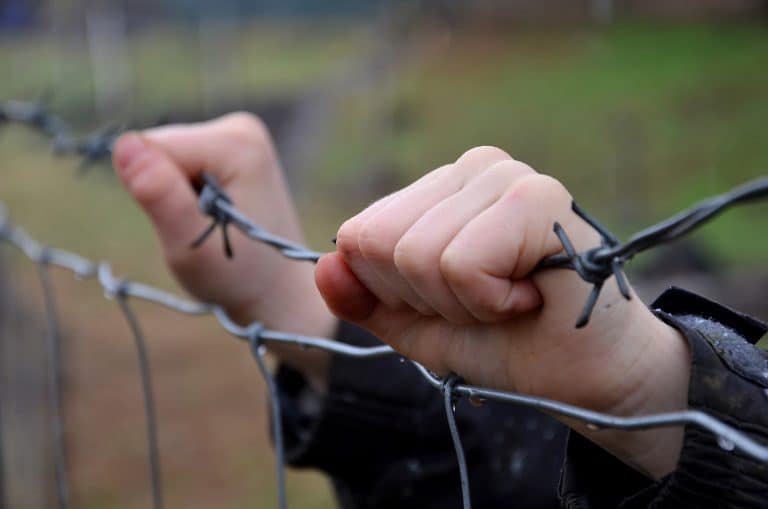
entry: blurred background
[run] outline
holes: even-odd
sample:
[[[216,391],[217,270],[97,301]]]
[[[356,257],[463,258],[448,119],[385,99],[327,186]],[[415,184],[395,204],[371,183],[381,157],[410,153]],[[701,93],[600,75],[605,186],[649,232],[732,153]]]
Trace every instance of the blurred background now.
[[[485,0],[481,1],[287,0],[103,0],[0,0],[0,99],[43,100],[84,133],[102,127],[203,120],[234,109],[259,113],[273,132],[312,247],[325,251],[342,220],[374,200],[479,144],[494,144],[565,183],[579,202],[623,237],[705,197],[767,172],[768,2],[755,0]],[[223,333],[210,318],[179,318],[170,312],[139,303],[135,305],[148,336],[158,401],[163,474],[168,507],[235,508],[275,506],[273,456],[267,440],[263,387],[246,347]],[[147,508],[150,496],[138,373],[128,329],[96,285],[54,273],[64,332],[67,433],[75,508]],[[179,291],[164,269],[148,223],[120,189],[107,166],[79,172],[77,159],[53,158],[45,140],[23,129],[7,126],[0,131],[0,198],[8,207],[12,220],[46,243],[110,262],[118,275]],[[46,419],[44,326],[41,295],[33,266],[3,246],[0,276],[0,377],[5,503],[9,509],[52,507],[52,471]],[[727,213],[681,243],[640,257],[632,266],[631,277],[648,300],[670,283],[693,289],[764,319],[768,318],[768,206],[754,205]],[[289,502],[295,508],[332,507],[332,494],[322,475],[294,471],[289,478]]]

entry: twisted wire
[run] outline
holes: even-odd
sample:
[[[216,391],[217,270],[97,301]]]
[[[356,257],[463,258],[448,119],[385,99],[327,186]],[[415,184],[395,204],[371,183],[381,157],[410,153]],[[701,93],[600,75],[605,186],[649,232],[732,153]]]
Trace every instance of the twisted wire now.
[[[32,261],[66,269],[83,279],[95,278],[108,294],[120,295],[118,302],[123,306],[127,297],[142,299],[187,315],[212,314],[224,330],[235,337],[249,342],[253,356],[266,382],[270,395],[277,461],[279,505],[285,508],[284,467],[285,463],[280,420],[280,407],[277,390],[264,360],[262,347],[274,343],[291,344],[357,358],[367,358],[397,355],[389,346],[357,347],[340,341],[266,329],[258,321],[244,327],[235,323],[222,308],[204,303],[192,302],[151,286],[115,278],[108,263],[90,261],[76,254],[56,249],[46,249],[23,230],[10,223],[0,202],[0,240],[13,245]],[[601,235],[601,245],[581,252],[575,251],[565,230],[557,223],[553,228],[563,246],[564,252],[544,259],[538,269],[559,268],[573,270],[593,288],[575,326],[580,327],[587,323],[605,280],[614,276],[620,291],[627,299],[630,295],[623,271],[624,263],[640,252],[684,235],[729,207],[768,196],[768,178],[763,177],[708,200],[638,233],[623,244],[574,202],[573,211]],[[462,498],[465,508],[470,504],[466,462],[452,406],[455,397],[465,397],[499,401],[537,409],[579,421],[595,428],[634,430],[676,425],[693,425],[712,433],[724,449],[740,451],[756,460],[768,463],[768,447],[704,412],[693,410],[629,417],[606,414],[548,399],[469,385],[437,377],[420,364],[412,361],[425,380],[443,393],[447,419],[456,451],[462,482]],[[225,228],[231,225],[253,240],[271,246],[288,259],[316,262],[322,254],[271,233],[252,221],[237,208],[212,176],[205,175],[198,205],[202,213],[212,218],[212,224],[192,243],[193,247],[202,244],[218,226],[223,230],[224,249],[227,256],[234,256]],[[51,137],[65,148],[64,152],[81,155],[91,162],[109,157],[117,131],[90,136],[90,144],[82,142],[63,143],[59,140],[74,140],[63,121],[25,103],[15,103],[11,109],[6,102],[0,106],[0,122],[16,122],[25,124]],[[135,334],[140,331],[136,316],[128,309],[126,316]],[[156,428],[154,411],[147,413],[147,428]]]
[[[539,268],[568,268],[577,272],[583,280],[594,285],[591,292],[576,323],[576,327],[582,327],[587,324],[605,280],[614,276],[621,295],[628,300],[632,297],[623,270],[624,264],[638,254],[650,248],[673,241],[699,227],[732,206],[768,197],[768,176],[762,176],[719,195],[704,200],[670,218],[649,227],[633,235],[627,242],[622,244],[612,233],[585,210],[572,201],[573,212],[599,233],[601,237],[601,246],[577,253],[560,223],[554,223],[554,231],[566,252],[548,257],[540,262]]]
[[[82,157],[81,172],[95,163],[102,162],[110,158],[115,141],[125,128],[115,126],[110,126],[80,138],[75,137],[71,126],[63,119],[47,111],[44,101],[33,102],[13,101],[5,101],[0,104],[0,126],[13,123],[26,126],[43,134],[51,139],[53,152],[57,154],[68,154]]]

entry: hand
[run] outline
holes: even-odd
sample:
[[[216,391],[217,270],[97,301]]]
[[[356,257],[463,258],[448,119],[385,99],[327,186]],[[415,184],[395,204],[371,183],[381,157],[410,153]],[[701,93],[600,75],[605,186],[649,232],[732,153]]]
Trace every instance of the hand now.
[[[324,305],[312,281],[312,266],[289,261],[271,248],[252,241],[231,229],[234,259],[225,258],[220,239],[211,239],[195,250],[189,244],[210,224],[210,219],[198,211],[196,194],[192,185],[204,170],[215,176],[240,210],[272,232],[302,243],[302,234],[268,132],[256,117],[245,113],[234,113],[206,123],[162,127],[124,135],[117,141],[114,152],[114,164],[122,183],[149,216],[159,237],[168,264],[181,284],[201,301],[221,305],[233,319],[245,324],[257,319],[269,327],[307,334],[326,336],[332,334],[336,322]],[[318,355],[286,348],[277,350],[300,367],[317,362]]]
[[[637,297],[626,303],[612,284],[606,285],[588,326],[579,330],[573,326],[590,289],[573,271],[556,270],[534,271],[540,260],[563,249],[553,231],[554,221],[561,223],[579,251],[600,244],[597,235],[570,210],[571,196],[558,181],[540,174],[497,148],[481,147],[470,150],[453,163],[436,169],[411,185],[379,201],[343,224],[337,235],[337,252],[321,258],[316,273],[316,282],[330,308],[341,317],[365,327],[405,355],[442,374],[455,372],[471,383],[546,397],[598,410],[625,415],[678,409],[686,406],[688,347],[678,333],[655,318]],[[657,477],[672,469],[681,444],[681,430],[652,431],[631,435],[614,432],[593,433],[573,423],[568,423],[641,470]]]

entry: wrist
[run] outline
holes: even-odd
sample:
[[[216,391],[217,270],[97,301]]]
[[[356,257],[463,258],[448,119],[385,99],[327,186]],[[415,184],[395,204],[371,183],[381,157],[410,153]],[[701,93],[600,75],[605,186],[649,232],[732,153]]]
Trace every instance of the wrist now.
[[[628,340],[645,343],[636,360],[616,384],[624,388],[611,404],[600,410],[607,413],[620,416],[634,416],[654,414],[684,410],[687,406],[687,399],[690,370],[690,351],[685,337],[678,331],[655,317],[647,307],[635,300],[631,330]],[[583,425],[570,423],[575,430],[613,454],[630,466],[652,478],[658,479],[674,470],[680,455],[684,430],[681,426],[658,428],[640,431],[592,430]]]

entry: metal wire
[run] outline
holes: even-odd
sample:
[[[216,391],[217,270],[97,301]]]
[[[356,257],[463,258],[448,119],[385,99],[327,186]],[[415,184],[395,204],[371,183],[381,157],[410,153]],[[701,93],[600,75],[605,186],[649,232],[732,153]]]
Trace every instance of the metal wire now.
[[[187,315],[212,314],[224,330],[235,337],[249,342],[251,351],[266,382],[270,395],[277,461],[279,506],[285,508],[284,468],[285,463],[278,391],[264,361],[262,347],[274,343],[289,344],[318,349],[337,355],[364,358],[398,355],[389,346],[357,347],[340,341],[266,329],[258,321],[246,326],[237,325],[220,307],[186,300],[151,286],[115,279],[107,262],[93,262],[71,252],[45,248],[21,229],[10,223],[0,202],[0,240],[13,245],[34,263],[63,268],[84,279],[96,278],[107,294],[116,297],[133,331],[142,365],[145,400],[151,402],[151,387],[143,340],[137,319],[126,302],[127,297],[142,299]],[[763,177],[703,202],[669,219],[642,231],[623,244],[605,228],[574,203],[574,212],[599,232],[602,238],[601,245],[580,253],[574,249],[565,231],[558,224],[554,228],[566,252],[546,258],[540,263],[539,269],[563,268],[573,270],[594,287],[576,324],[581,327],[588,321],[604,282],[613,275],[624,297],[630,296],[622,269],[625,262],[644,250],[680,237],[731,206],[768,196],[768,178]],[[614,416],[547,399],[463,384],[454,379],[442,380],[414,361],[417,369],[429,384],[442,391],[462,481],[462,496],[465,507],[469,507],[469,489],[465,458],[451,404],[457,396],[494,400],[536,409],[577,420],[595,429],[604,428],[635,430],[677,425],[693,425],[712,433],[724,449],[740,451],[756,460],[768,463],[768,447],[704,412],[693,410],[629,417]],[[231,224],[252,240],[271,246],[289,259],[316,262],[321,254],[266,231],[239,211],[213,177],[205,175],[199,201],[200,211],[212,218],[212,225],[192,244],[199,245],[218,227],[224,230]],[[75,141],[63,120],[47,114],[40,106],[27,103],[0,103],[0,122],[15,122],[27,125],[52,138],[57,151],[78,154],[91,163],[109,156],[117,131],[104,131],[88,138],[89,143]],[[156,434],[155,415],[149,404],[147,414],[148,437]],[[228,238],[224,232],[224,248],[228,257],[233,255]],[[160,492],[159,481],[155,489]]]
[[[37,102],[5,101],[0,104],[0,125],[13,123],[24,125],[45,135],[52,140],[52,149],[57,154],[70,154],[82,157],[81,172],[95,163],[103,162],[111,157],[114,142],[124,129],[116,126],[110,126],[79,139],[73,135],[73,130],[65,120],[48,112],[43,101]]]
[[[250,349],[266,385],[270,405],[272,421],[271,425],[275,448],[276,466],[276,479],[279,509],[286,509],[287,505],[285,478],[285,468],[286,463],[285,456],[284,439],[282,427],[281,406],[279,398],[279,392],[274,379],[266,363],[265,354],[265,349],[262,343],[261,333],[263,328],[254,328],[249,341]]]
[[[572,204],[573,211],[601,235],[602,245],[580,253],[576,252],[562,226],[555,222],[554,230],[563,246],[565,253],[548,257],[539,264],[539,268],[568,268],[576,271],[585,281],[593,284],[593,288],[579,318],[576,323],[577,328],[587,324],[604,282],[609,277],[614,276],[621,294],[628,300],[631,298],[628,285],[622,269],[625,263],[641,252],[653,247],[675,240],[697,228],[732,206],[768,197],[768,177],[763,176],[724,193],[704,200],[670,218],[637,233],[622,245],[615,236],[592,216],[574,202]]]
[[[693,410],[634,417],[623,417],[600,413],[548,399],[460,384],[456,384],[452,390],[454,394],[470,397],[499,401],[537,409],[577,420],[594,427],[633,430],[675,425],[694,425],[711,433],[725,443],[733,444],[734,448],[760,461],[768,463],[768,448],[728,425],[702,412]],[[248,340],[255,328],[261,326],[258,322],[245,326],[239,326],[227,316],[225,311],[217,307],[191,302],[155,288],[126,281],[121,291],[125,295],[151,302],[184,314],[199,315],[208,310],[215,316],[225,331],[240,339]],[[264,344],[275,343],[289,344],[322,350],[337,355],[343,355],[358,358],[372,358],[398,354],[387,346],[357,347],[330,339],[305,336],[288,332],[265,329],[260,336]],[[112,274],[107,263],[96,263],[69,252],[51,249],[48,253],[47,264],[68,270],[82,278],[94,278],[98,273],[98,280],[107,294],[117,294],[119,282]],[[11,244],[32,261],[38,264],[42,246],[22,230],[11,225],[0,203],[0,240]],[[434,387],[439,390],[445,382],[414,361],[422,376]]]
[[[453,391],[454,387],[461,379],[454,374],[450,374],[443,382],[442,387],[444,407],[451,437],[456,454],[460,478],[460,485],[463,509],[471,509],[471,500],[468,469],[465,454],[455,416],[455,407],[457,400]]]
[[[139,366],[143,400],[145,408],[145,422],[147,439],[149,467],[153,509],[162,509],[164,505],[163,501],[162,482],[156,412],[149,357],[145,339],[138,320],[129,303],[127,294],[123,290],[123,285],[119,285],[115,294],[117,302],[128,324],[133,336]]]
[[[46,251],[43,249],[40,261],[35,265],[43,292],[47,329],[47,348],[48,352],[47,367],[48,396],[50,409],[49,416],[49,425],[52,441],[57,504],[60,509],[69,509],[70,503],[66,448],[65,439],[65,427],[63,414],[62,365],[62,344],[54,289],[47,266]]]

